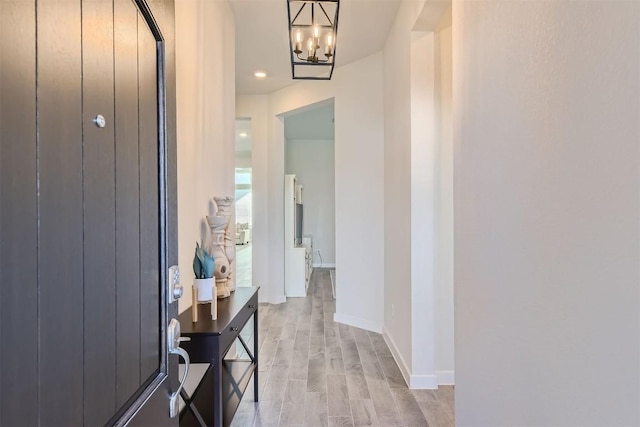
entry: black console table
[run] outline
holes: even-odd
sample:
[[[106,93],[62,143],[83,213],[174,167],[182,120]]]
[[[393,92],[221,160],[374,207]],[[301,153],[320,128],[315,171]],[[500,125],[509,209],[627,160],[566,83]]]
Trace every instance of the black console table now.
[[[223,427],[229,426],[252,376],[254,383],[254,400],[258,401],[258,287],[238,287],[229,298],[218,300],[217,320],[211,320],[210,304],[200,304],[185,311],[179,317],[181,328],[181,336],[191,339],[180,344],[189,354],[192,363],[209,363],[209,368],[190,397],[184,390],[181,395],[186,404],[180,415],[180,426],[189,425]],[[241,343],[248,357],[244,359],[225,357],[236,339]],[[253,315],[253,352],[249,347],[241,333]],[[198,311],[198,322],[192,322],[192,311],[195,307]]]

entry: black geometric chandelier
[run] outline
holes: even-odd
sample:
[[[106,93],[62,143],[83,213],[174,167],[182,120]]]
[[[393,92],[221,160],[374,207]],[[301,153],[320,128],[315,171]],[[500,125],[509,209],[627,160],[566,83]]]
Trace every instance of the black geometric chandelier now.
[[[287,0],[288,8],[290,47],[292,74],[292,79],[317,80],[330,80],[332,76],[336,54],[336,40],[338,24],[339,0]]]

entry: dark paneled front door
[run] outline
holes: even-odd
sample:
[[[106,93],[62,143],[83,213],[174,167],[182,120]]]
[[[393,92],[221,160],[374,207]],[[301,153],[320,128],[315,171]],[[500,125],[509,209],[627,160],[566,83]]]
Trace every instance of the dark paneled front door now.
[[[176,312],[176,304],[168,304],[164,290],[168,268],[177,254],[166,231],[174,226],[175,185],[167,180],[167,169],[175,171],[175,156],[167,156],[165,61],[165,41],[161,31],[174,29],[159,27],[145,1],[117,0],[0,0],[0,426],[59,426],[124,424],[176,426],[178,420],[169,416],[170,379],[177,373],[177,359],[167,354],[166,324]]]

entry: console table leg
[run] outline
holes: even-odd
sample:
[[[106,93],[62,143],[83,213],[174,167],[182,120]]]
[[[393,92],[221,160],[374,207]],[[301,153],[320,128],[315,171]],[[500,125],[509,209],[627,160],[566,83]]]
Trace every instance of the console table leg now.
[[[254,313],[254,325],[253,323],[254,331],[254,361],[255,365],[253,382],[254,380],[254,402],[259,402],[259,377],[258,379],[259,371],[259,350],[258,327],[258,309],[256,306],[256,310]]]
[[[214,420],[213,425],[215,427],[223,427],[223,410],[222,387],[222,358],[220,357],[215,361],[216,365],[213,371],[214,390],[213,403],[213,416]]]

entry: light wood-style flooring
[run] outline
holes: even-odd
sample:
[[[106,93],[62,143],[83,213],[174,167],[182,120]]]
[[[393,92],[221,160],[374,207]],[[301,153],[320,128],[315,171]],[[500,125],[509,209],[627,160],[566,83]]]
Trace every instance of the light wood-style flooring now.
[[[316,269],[312,276],[308,298],[290,298],[286,303],[278,305],[261,304],[259,308],[260,321],[259,332],[260,345],[259,362],[260,403],[253,402],[253,393],[248,389],[234,419],[232,427],[285,426],[322,426],[339,427],[376,426],[417,426],[443,427],[454,426],[454,398],[453,387],[441,387],[437,390],[409,390],[382,336],[378,334],[334,322],[335,302],[332,298],[329,269]]]

